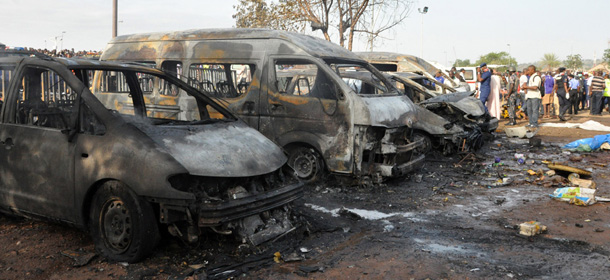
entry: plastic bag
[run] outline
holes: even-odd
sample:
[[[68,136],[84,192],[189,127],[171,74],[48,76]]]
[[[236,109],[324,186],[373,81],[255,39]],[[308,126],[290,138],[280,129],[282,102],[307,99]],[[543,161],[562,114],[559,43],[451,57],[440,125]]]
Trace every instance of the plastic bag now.
[[[602,144],[610,142],[610,133],[605,135],[598,135],[592,138],[588,138],[580,139],[565,145],[563,148],[566,149],[576,150],[583,151],[587,151],[596,150],[600,148]]]

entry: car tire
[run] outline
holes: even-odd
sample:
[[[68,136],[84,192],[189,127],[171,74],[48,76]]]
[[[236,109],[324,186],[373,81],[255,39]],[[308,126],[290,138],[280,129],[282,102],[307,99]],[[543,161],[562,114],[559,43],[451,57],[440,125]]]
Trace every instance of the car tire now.
[[[97,250],[100,255],[111,261],[134,263],[150,255],[158,244],[160,237],[158,226],[152,207],[149,203],[135,194],[120,182],[110,181],[101,186],[93,196],[90,215],[89,229]]]
[[[307,183],[311,183],[316,182],[322,179],[326,172],[324,162],[321,157],[315,149],[307,147],[296,147],[289,152],[288,164],[295,172],[297,177],[301,180]]]

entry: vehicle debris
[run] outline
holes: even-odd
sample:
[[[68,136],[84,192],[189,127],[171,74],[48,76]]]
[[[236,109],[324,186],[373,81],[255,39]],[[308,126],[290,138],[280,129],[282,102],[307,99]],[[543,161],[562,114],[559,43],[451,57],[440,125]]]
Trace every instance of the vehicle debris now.
[[[416,151],[425,143],[413,137],[413,124],[417,122],[416,107],[407,96],[400,95],[392,83],[370,64],[346,49],[322,39],[280,30],[236,28],[232,29],[205,29],[158,33],[147,33],[118,36],[109,42],[100,59],[104,61],[154,61],[154,67],[172,72],[215,100],[288,152],[288,164],[300,179],[307,182],[320,181],[328,171],[345,184],[356,185],[381,184],[385,179],[403,176],[421,167],[426,157]],[[341,76],[353,70],[363,71],[374,77],[373,84]],[[172,109],[181,104],[188,108],[194,103],[190,99],[178,96],[172,100]],[[162,106],[160,100],[154,106]]]
[[[90,263],[97,255],[96,253],[92,252],[86,252],[81,249],[79,250],[66,250],[61,252],[61,255],[68,257],[74,260],[73,266],[75,267],[79,267],[84,266]]]
[[[0,157],[2,179],[0,191],[0,210],[14,214],[33,216],[66,222],[88,230],[100,255],[112,261],[131,263],[139,261],[152,253],[160,239],[160,228],[167,228],[170,234],[194,244],[205,231],[234,236],[253,245],[258,245],[283,234],[293,228],[294,217],[291,212],[291,203],[303,195],[303,184],[285,164],[288,160],[281,148],[239,119],[209,97],[171,74],[142,65],[47,57],[40,53],[24,56],[0,57],[0,68],[14,71],[7,87],[2,110],[6,112],[0,121],[0,142],[5,148]],[[151,99],[171,99],[178,95],[194,101],[188,111],[184,104],[178,104],[171,111],[148,105]]]

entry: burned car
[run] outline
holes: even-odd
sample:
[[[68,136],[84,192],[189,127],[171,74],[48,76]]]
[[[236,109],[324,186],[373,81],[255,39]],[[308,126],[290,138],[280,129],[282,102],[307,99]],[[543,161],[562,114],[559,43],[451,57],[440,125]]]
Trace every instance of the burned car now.
[[[286,150],[289,156],[288,164],[294,168],[301,179],[310,182],[318,180],[328,172],[351,183],[364,184],[381,182],[385,178],[402,176],[423,165],[424,156],[415,152],[422,142],[414,140],[412,124],[416,122],[415,105],[403,95],[374,67],[348,50],[324,40],[300,34],[276,30],[239,28],[235,29],[211,29],[125,35],[110,40],[100,60],[142,62],[178,73],[182,73],[180,77],[212,97],[216,98],[232,112]],[[352,67],[365,69],[378,78],[377,90],[373,92],[361,91],[357,93],[339,76],[338,70]],[[178,98],[167,102],[167,109],[173,108],[188,101]]]
[[[2,89],[5,97],[0,119],[0,210],[23,216],[44,218],[68,223],[89,231],[100,254],[113,261],[135,262],[151,254],[159,240],[160,228],[167,228],[170,234],[194,243],[202,233],[234,234],[243,241],[255,245],[289,231],[293,226],[290,220],[290,203],[302,196],[302,185],[285,165],[287,158],[279,147],[212,100],[176,77],[155,69],[133,64],[121,64],[88,60],[74,60],[41,56],[37,57],[0,57],[0,70],[10,73],[9,86]],[[183,96],[193,100],[190,115],[147,110],[152,97],[158,95]],[[128,97],[120,102],[107,97],[118,92]]]
[[[482,143],[482,135],[480,130],[477,125],[472,125],[468,122],[459,122],[454,118],[447,118],[446,114],[439,115],[429,110],[424,106],[416,106],[417,122],[413,123],[414,133],[414,137],[423,141],[424,145],[418,150],[422,153],[428,153],[434,149],[440,151],[446,155],[451,154],[457,151],[472,151],[481,147]],[[376,77],[365,71],[351,70],[353,71],[340,71],[340,75],[343,79],[355,92],[366,91],[375,91],[377,83]],[[401,79],[389,74],[384,74],[387,78],[396,82],[398,88],[407,96],[412,100],[420,100],[421,93],[430,94],[424,87],[407,78]]]
[[[446,73],[424,59],[416,56],[404,54],[388,52],[359,52],[355,53],[370,63],[382,72],[391,73],[397,72],[402,73],[412,73],[420,75],[435,81],[434,75],[438,72],[441,72],[441,74],[445,80],[445,83],[435,83],[435,87],[430,88],[431,91],[439,93],[449,93],[459,91],[469,91],[470,89],[467,84],[461,84],[457,83]]]
[[[453,123],[462,125],[466,127],[473,127],[470,129],[466,128],[466,130],[471,130],[477,127],[483,132],[490,133],[495,131],[498,126],[498,119],[490,116],[481,102],[473,96],[475,92],[458,92],[447,94],[437,95],[429,91],[426,85],[426,81],[431,82],[425,77],[410,73],[391,73],[389,78],[397,83],[399,88],[403,91],[405,95],[410,96],[414,102]],[[476,141],[471,144],[476,144]]]

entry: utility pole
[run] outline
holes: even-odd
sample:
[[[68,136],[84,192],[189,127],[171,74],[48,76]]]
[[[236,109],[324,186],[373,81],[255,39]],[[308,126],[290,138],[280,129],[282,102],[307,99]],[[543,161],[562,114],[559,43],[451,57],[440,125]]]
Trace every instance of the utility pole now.
[[[421,50],[420,57],[423,58],[423,15],[427,13],[428,12],[428,8],[426,5],[423,9],[419,8],[418,9],[418,10],[421,15],[421,42],[420,40],[421,46]]]
[[[113,12],[112,25],[112,38],[115,38],[117,35],[117,18],[118,4],[118,0],[113,0],[113,4],[112,8]]]

